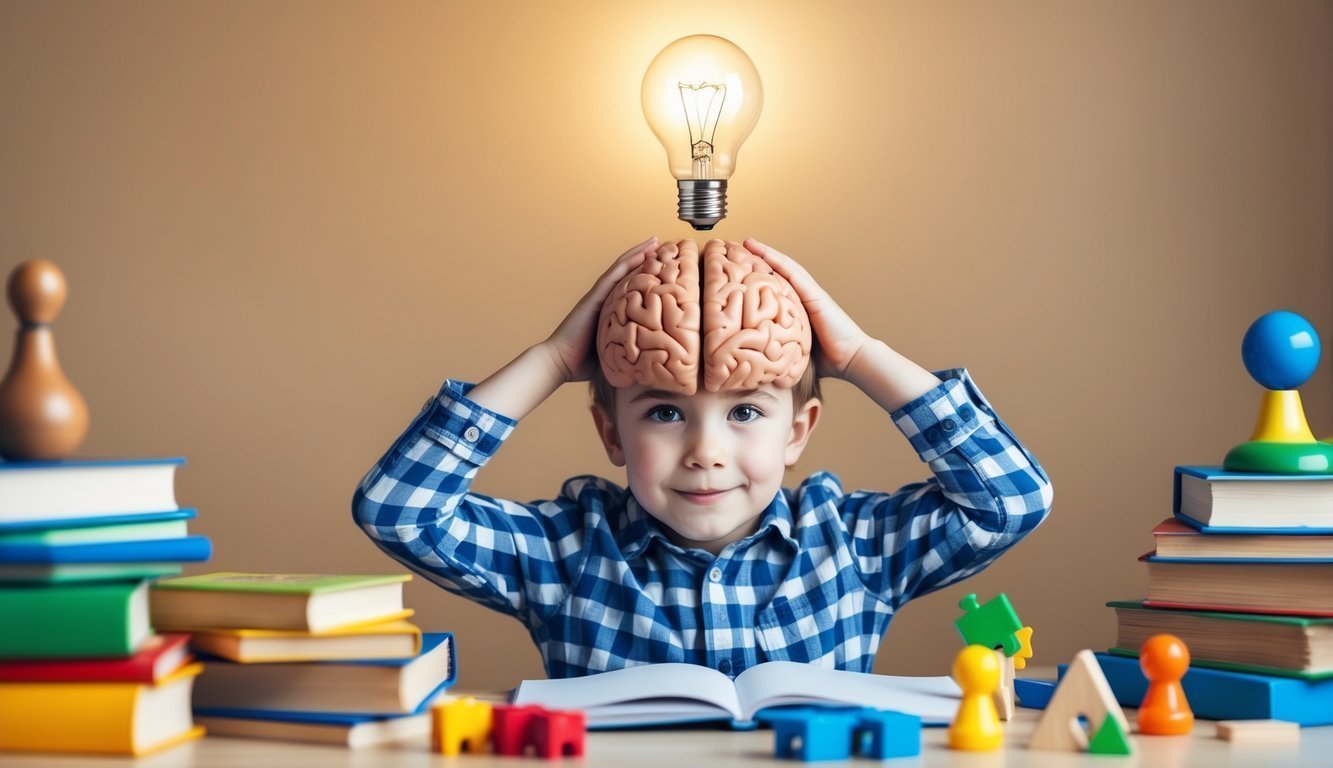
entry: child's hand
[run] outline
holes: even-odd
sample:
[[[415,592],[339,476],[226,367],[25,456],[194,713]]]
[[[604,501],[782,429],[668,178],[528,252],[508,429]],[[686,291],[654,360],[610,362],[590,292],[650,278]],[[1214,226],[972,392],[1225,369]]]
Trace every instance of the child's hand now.
[[[542,344],[559,369],[565,382],[585,381],[590,378],[599,360],[594,347],[597,323],[603,303],[614,287],[659,246],[655,235],[625,251],[598,279],[590,290],[585,294],[553,333]]]
[[[806,269],[789,257],[753,238],[747,238],[744,243],[747,249],[761,258],[790,283],[796,291],[810,319],[816,342],[815,351],[816,375],[846,379],[849,365],[870,338],[814,279]]]

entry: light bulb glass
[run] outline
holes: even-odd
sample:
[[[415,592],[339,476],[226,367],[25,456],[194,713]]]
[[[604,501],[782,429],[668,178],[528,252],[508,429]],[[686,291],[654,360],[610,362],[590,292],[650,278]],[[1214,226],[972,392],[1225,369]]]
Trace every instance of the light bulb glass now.
[[[700,229],[708,229],[725,215],[725,182],[734,172],[738,150],[758,121],[763,102],[762,83],[752,60],[738,47],[724,38],[710,35],[698,35],[681,38],[667,46],[650,62],[641,87],[641,104],[647,123],[665,148],[670,172],[677,181],[681,197],[680,217]]]

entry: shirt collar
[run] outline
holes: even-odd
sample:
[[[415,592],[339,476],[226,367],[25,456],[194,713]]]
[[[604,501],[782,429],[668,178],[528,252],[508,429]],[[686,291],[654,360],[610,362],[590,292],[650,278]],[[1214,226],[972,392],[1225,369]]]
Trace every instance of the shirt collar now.
[[[666,536],[660,523],[648,513],[631,493],[626,492],[623,512],[620,516],[620,524],[616,533],[616,538],[625,560],[631,560],[643,554],[655,540],[660,540],[664,546],[678,549]],[[799,545],[792,535],[793,525],[793,516],[787,491],[780,489],[774,499],[762,513],[755,533],[737,543],[748,546],[773,531],[791,547],[793,552],[799,552]]]

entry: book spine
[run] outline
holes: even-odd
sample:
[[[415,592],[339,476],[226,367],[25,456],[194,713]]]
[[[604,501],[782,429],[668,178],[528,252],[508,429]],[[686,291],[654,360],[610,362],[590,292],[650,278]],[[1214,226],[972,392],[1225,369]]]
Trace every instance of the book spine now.
[[[6,618],[0,625],[0,658],[126,657],[134,652],[132,617],[135,601],[145,599],[145,582],[76,585],[8,587],[0,588],[0,615]]]
[[[142,686],[134,684],[76,683],[2,683],[0,691],[0,750],[133,754],[133,720],[135,704]]]

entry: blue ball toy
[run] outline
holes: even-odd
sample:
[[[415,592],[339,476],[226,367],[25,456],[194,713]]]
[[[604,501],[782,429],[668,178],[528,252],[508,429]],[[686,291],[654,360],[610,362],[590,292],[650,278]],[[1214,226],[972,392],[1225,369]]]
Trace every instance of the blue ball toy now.
[[[1251,324],[1242,341],[1242,359],[1250,375],[1262,386],[1271,390],[1289,390],[1298,388],[1316,371],[1321,353],[1319,337],[1313,326],[1303,316],[1287,311],[1274,311],[1262,315]]]

